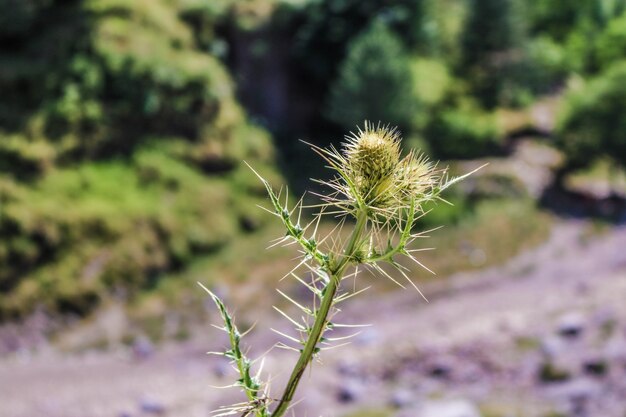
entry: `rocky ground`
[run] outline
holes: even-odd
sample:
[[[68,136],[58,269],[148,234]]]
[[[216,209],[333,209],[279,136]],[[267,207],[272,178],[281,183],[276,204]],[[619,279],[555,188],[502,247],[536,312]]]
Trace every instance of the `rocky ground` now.
[[[339,360],[338,371],[354,382],[349,397],[371,399],[384,392],[375,402],[399,407],[398,416],[468,417],[473,416],[625,416],[626,410],[626,231],[623,227],[608,235],[587,241],[579,223],[567,223],[556,227],[549,243],[519,257],[502,268],[455,277],[448,288],[440,289],[427,306],[415,307],[407,294],[388,300],[378,300],[375,309],[380,319],[374,321],[379,337],[374,348],[355,348],[350,361]]]
[[[351,344],[324,352],[301,388],[296,416],[491,417],[499,416],[550,417],[562,416],[625,417],[626,405],[626,226],[596,232],[587,221],[570,220],[557,223],[548,242],[511,260],[506,265],[479,272],[462,274],[423,287],[429,299],[428,304],[411,291],[365,296],[346,306],[340,317],[347,323],[372,323]],[[213,388],[233,381],[227,364],[204,353],[223,344],[216,330],[206,327],[185,343],[154,347],[145,341],[133,347],[68,355],[50,347],[33,354],[22,351],[0,359],[0,415],[8,417],[94,417],[205,416],[218,405],[241,399],[236,391]],[[293,353],[274,349],[267,357],[266,369],[272,374],[273,393],[278,392],[295,358]],[[278,338],[267,329],[286,325],[273,315],[275,323],[262,321],[249,338],[260,354]]]

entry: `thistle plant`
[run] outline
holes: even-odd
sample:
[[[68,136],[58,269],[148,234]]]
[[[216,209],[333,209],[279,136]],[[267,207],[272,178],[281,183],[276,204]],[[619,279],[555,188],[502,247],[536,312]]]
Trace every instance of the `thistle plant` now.
[[[303,198],[290,207],[287,192],[276,192],[267,181],[254,171],[266,188],[271,205],[268,211],[279,219],[287,233],[273,244],[297,245],[301,262],[285,275],[292,278],[311,291],[313,300],[310,306],[304,306],[280,290],[277,291],[304,314],[299,321],[277,307],[273,308],[293,325],[297,336],[277,332],[287,340],[275,346],[296,351],[298,358],[282,393],[278,398],[270,398],[269,385],[261,380],[262,357],[256,373],[252,373],[253,362],[241,349],[242,336],[222,301],[201,283],[218,307],[224,322],[223,330],[228,334],[231,347],[224,352],[214,352],[230,359],[239,376],[234,386],[239,387],[246,395],[246,402],[223,407],[216,411],[217,416],[234,415],[264,417],[282,417],[291,406],[300,380],[313,359],[345,337],[328,337],[338,327],[358,327],[341,324],[334,321],[338,305],[362,291],[342,290],[341,285],[346,278],[354,278],[365,268],[390,279],[403,287],[402,280],[410,284],[424,297],[408,275],[408,269],[397,260],[403,257],[427,269],[414,255],[425,248],[413,247],[416,239],[426,236],[427,231],[414,232],[418,218],[427,214],[426,203],[443,200],[441,192],[472,173],[450,179],[445,168],[441,169],[421,153],[412,151],[402,157],[400,133],[395,129],[366,122],[363,128],[347,137],[341,149],[311,146],[314,151],[325,160],[328,168],[334,171],[334,178],[328,182],[318,181],[329,188],[326,194],[315,194],[321,203],[306,207]],[[319,226],[322,219],[331,215],[338,224],[330,233],[322,234]],[[303,209],[314,209],[315,214],[306,224],[301,223]],[[382,268],[384,264],[390,265],[392,272]]]

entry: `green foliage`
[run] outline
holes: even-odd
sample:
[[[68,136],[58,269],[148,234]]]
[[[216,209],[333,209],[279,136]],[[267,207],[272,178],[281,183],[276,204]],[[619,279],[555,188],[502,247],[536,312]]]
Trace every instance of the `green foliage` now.
[[[468,7],[469,11],[462,37],[463,55],[463,63],[470,67],[486,63],[494,59],[494,54],[505,53],[520,47],[524,39],[524,32],[522,16],[520,16],[520,5],[514,0],[470,0]]]
[[[607,156],[623,161],[624,139],[621,61],[626,49],[626,0],[533,1],[509,0],[250,0],[81,0],[0,0],[0,234],[0,316],[29,314],[38,304],[52,310],[85,314],[107,296],[125,297],[163,285],[161,277],[189,279],[191,265],[202,259],[243,280],[245,266],[234,267],[233,240],[265,225],[263,213],[254,207],[265,190],[239,164],[244,158],[265,173],[274,150],[268,133],[249,123],[236,98],[234,81],[254,72],[243,68],[271,62],[262,78],[239,84],[241,98],[250,95],[246,88],[258,88],[270,97],[284,86],[289,107],[281,119],[312,130],[312,138],[328,129],[328,119],[349,130],[366,118],[399,125],[410,143],[432,148],[438,156],[466,158],[499,151],[503,135],[491,107],[528,105],[536,94],[551,93],[573,74],[603,74],[579,92],[570,93],[559,128],[559,142],[573,168]],[[479,183],[478,197],[519,195],[518,185],[502,177]],[[440,207],[432,222],[463,221],[467,197],[454,195],[455,207]],[[284,140],[283,156],[303,173],[295,146]],[[287,39],[291,50],[276,52]],[[281,176],[269,169],[274,183]],[[254,55],[262,43],[264,54]],[[221,261],[212,260],[217,250]]]
[[[411,59],[410,66],[412,74],[413,86],[413,94],[418,100],[421,103],[428,106],[432,106],[440,103],[447,95],[452,85],[452,77],[448,67],[442,62],[438,60],[418,57],[418,58]]]
[[[582,25],[587,24],[592,24],[597,27],[603,27],[613,18],[623,13],[626,9],[626,0],[572,0],[564,2],[557,2],[550,0],[538,0],[528,3],[529,20],[532,33],[540,33],[547,34],[553,37],[557,40],[563,41],[574,31]]]
[[[431,0],[399,0],[391,2],[384,0],[314,0],[307,1],[305,6],[297,9],[287,20],[294,25],[293,33],[285,34],[294,40],[292,55],[300,77],[305,77],[305,83],[310,85],[308,98],[314,97],[321,105],[328,94],[328,88],[338,75],[340,65],[344,60],[355,37],[362,33],[376,21],[382,21],[396,34],[406,49],[426,54],[436,53],[439,49],[439,28],[440,20],[433,14],[438,2]]]
[[[595,1],[579,0],[564,2],[555,2],[548,0],[540,0],[529,3],[529,21],[531,32],[542,37],[548,37],[558,44],[563,44],[567,67],[571,71],[586,73],[606,69],[609,62],[615,61],[623,44],[622,35],[623,15],[626,10],[626,0],[599,0]]]
[[[262,165],[274,159],[271,141],[264,131],[248,123],[236,100],[230,74],[216,57],[202,49],[218,41],[213,28],[235,2],[190,2],[174,3],[164,0],[91,0],[79,2],[41,1],[1,2],[3,24],[0,35],[7,45],[0,54],[0,193],[0,290],[7,295],[0,298],[0,318],[26,315],[39,305],[52,312],[87,314],[102,300],[112,296],[132,297],[136,292],[152,287],[162,275],[183,271],[193,258],[213,253],[239,235],[262,226],[264,222],[248,208],[258,202],[258,191],[241,180],[242,158]]]
[[[383,121],[395,125],[406,131],[410,126],[418,104],[412,93],[412,82],[409,61],[398,38],[382,23],[376,22],[350,44],[348,55],[341,66],[338,78],[331,87],[327,112],[327,116],[347,130],[365,120]]]
[[[58,163],[126,153],[149,136],[177,136],[186,138],[194,144],[217,138],[231,142],[230,131],[242,121],[242,114],[235,101],[232,84],[228,73],[216,58],[197,48],[191,28],[177,16],[188,13],[190,8],[178,10],[167,1],[142,1],[91,0],[79,3],[54,3],[45,8],[27,8],[39,26],[29,31],[25,28],[22,36],[12,40],[11,46],[0,54],[3,69],[0,73],[0,87],[4,93],[0,103],[0,123],[7,131],[22,134],[21,142],[53,142],[56,153],[52,156]],[[20,14],[21,6],[13,12]]]
[[[250,221],[240,209],[232,210],[235,202],[254,206],[260,199],[250,196],[247,188],[231,186],[237,182],[230,178],[207,178],[200,171],[156,148],[150,147],[136,153],[132,164],[115,161],[84,165],[72,170],[59,170],[47,176],[32,187],[25,187],[10,181],[2,182],[1,196],[3,208],[0,230],[4,238],[0,245],[0,286],[13,295],[0,302],[0,315],[22,315],[38,304],[53,310],[66,310],[84,314],[94,307],[92,300],[105,298],[112,291],[132,292],[151,286],[158,276],[181,268],[197,256],[214,252],[241,232],[260,227],[263,220]],[[242,176],[237,171],[248,169],[242,166],[231,176]],[[90,302],[82,301],[89,294]]]
[[[466,19],[461,41],[462,53],[461,66],[458,73],[467,74],[474,92],[484,106],[492,108],[501,103],[514,103],[514,99],[505,96],[508,89],[516,88],[516,84],[520,84],[519,77],[519,66],[524,63],[523,47],[525,40],[525,31],[523,13],[519,0],[471,0],[468,5],[469,11]]]
[[[415,129],[423,130],[431,118],[433,109],[443,102],[448,96],[454,85],[452,76],[447,66],[443,62],[439,60],[417,57],[411,59],[410,63],[411,77],[413,84],[412,94],[419,105],[419,111],[413,112],[413,116],[412,124]]]
[[[451,107],[444,107],[435,114],[425,130],[425,135],[431,149],[439,158],[469,158],[484,155],[497,150],[502,140],[502,135],[495,114],[486,111],[471,100],[462,100]]]
[[[0,39],[7,38],[18,37],[29,31],[36,22],[41,12],[46,10],[53,2],[53,0],[5,0],[0,3]]]
[[[592,9],[592,2],[587,0],[573,0],[565,2],[555,2],[551,0],[538,0],[529,3],[529,14],[532,32],[546,33],[558,40],[563,40],[570,32],[585,16],[589,16]]]
[[[626,56],[626,14],[622,14],[620,17],[610,21],[608,25],[598,37],[595,46],[595,56],[598,67],[602,69],[606,69],[612,64],[622,59]]]
[[[623,116],[626,111],[626,63],[622,62],[580,88],[568,93],[566,104],[560,117],[558,129],[557,145],[562,149],[566,156],[569,168],[587,167],[597,159],[603,157],[611,158],[622,165],[626,164],[626,121]]]
[[[526,51],[528,58],[526,67],[523,75],[527,87],[534,92],[539,93],[544,93],[551,90],[568,76],[570,69],[565,48],[548,36],[538,36],[530,41],[526,47]]]

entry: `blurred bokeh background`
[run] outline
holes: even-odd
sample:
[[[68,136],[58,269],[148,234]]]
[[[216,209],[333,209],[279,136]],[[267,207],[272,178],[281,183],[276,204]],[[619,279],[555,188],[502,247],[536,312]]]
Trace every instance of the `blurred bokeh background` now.
[[[0,0],[0,415],[7,417],[205,416],[218,405],[242,399],[237,392],[211,388],[233,381],[227,364],[203,353],[225,344],[221,334],[207,324],[219,319],[195,281],[201,281],[223,296],[243,327],[259,322],[249,337],[253,356],[262,354],[279,339],[268,328],[286,325],[272,309],[278,287],[308,301],[293,282],[278,280],[293,266],[295,254],[291,248],[264,249],[282,230],[258,205],[266,203],[264,190],[244,160],[279,187],[285,183],[294,197],[318,187],[308,179],[329,177],[321,161],[302,140],[322,146],[341,144],[344,135],[367,119],[400,127],[406,148],[418,148],[459,174],[488,162],[488,166],[444,196],[454,205],[441,204],[419,224],[425,230],[440,226],[423,245],[436,248],[418,258],[438,274],[417,270],[412,274],[431,302],[381,279],[363,277],[355,286],[374,285],[342,313],[345,322],[373,324],[350,345],[326,352],[301,389],[297,415],[352,417],[625,417],[626,405],[626,0]],[[267,360],[276,396],[295,355],[273,350]]]

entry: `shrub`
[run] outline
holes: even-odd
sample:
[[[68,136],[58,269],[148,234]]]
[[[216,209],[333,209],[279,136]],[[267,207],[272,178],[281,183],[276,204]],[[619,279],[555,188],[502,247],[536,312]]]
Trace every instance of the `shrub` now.
[[[425,130],[425,136],[433,152],[440,158],[470,158],[484,155],[492,152],[498,148],[502,137],[495,114],[486,111],[471,101],[467,100],[453,107],[439,109]]]
[[[0,289],[11,295],[0,302],[0,316],[28,314],[38,304],[53,312],[70,312],[85,314],[96,306],[96,301],[121,291],[129,296],[149,286],[165,272],[178,270],[197,256],[214,252],[240,233],[262,225],[263,219],[250,214],[242,205],[255,207],[260,198],[230,178],[206,178],[200,171],[156,148],[146,148],[137,153],[132,164],[109,162],[83,165],[76,169],[55,171],[30,188],[6,180],[0,182],[0,199],[2,203],[2,216],[0,220]],[[248,169],[241,166],[233,176],[240,177],[239,169]]]
[[[453,79],[447,66],[439,60],[417,57],[413,57],[410,62],[410,68],[412,76],[413,88],[412,93],[420,107],[418,112],[414,112],[412,126],[418,130],[422,130],[428,122],[430,120],[432,109],[441,103],[449,94],[453,86]]]
[[[294,53],[302,70],[315,80],[316,85],[328,85],[336,74],[338,65],[345,57],[355,35],[363,32],[378,18],[383,19],[390,29],[399,36],[406,48],[426,53],[438,50],[438,32],[437,23],[431,14],[431,0],[399,0],[392,2],[381,0],[364,1],[360,0],[320,0],[322,1],[308,1],[295,18],[299,20],[295,35]]]
[[[595,56],[598,68],[602,69],[606,69],[612,64],[622,59],[626,56],[626,13],[621,16],[611,21],[598,37],[595,46]]]
[[[626,0],[600,0],[596,1],[578,0],[563,2],[554,2],[550,0],[540,0],[529,3],[531,33],[547,36],[564,47],[567,66],[571,71],[587,73],[596,72],[606,67],[607,62],[619,57],[616,53],[622,48],[623,42],[622,38],[623,14],[626,9]]]
[[[235,1],[193,2],[103,0],[65,2],[48,0],[0,1],[0,37],[5,47],[0,54],[0,236],[0,290],[7,295],[0,298],[0,317],[28,315],[39,304],[51,313],[87,314],[102,300],[114,295],[130,296],[151,286],[165,273],[182,273],[192,258],[213,253],[239,234],[263,226],[263,222],[243,206],[254,206],[259,199],[239,179],[242,159],[262,165],[273,159],[273,147],[267,132],[249,124],[235,97],[231,77],[215,55],[205,51],[215,39],[213,29]]]
[[[560,116],[557,128],[557,145],[565,152],[568,168],[579,168],[588,166],[597,159],[604,156],[611,158],[622,165],[626,164],[626,120],[623,116],[626,111],[626,62],[621,62],[580,88],[570,92],[567,96],[566,103]]]
[[[527,48],[528,64],[525,69],[526,85],[535,93],[543,93],[548,92],[565,80],[570,71],[568,63],[566,51],[561,45],[548,36],[539,36],[528,43]]]
[[[473,91],[480,100],[482,105],[491,108],[506,100],[506,90],[511,88],[511,84],[519,84],[517,69],[524,59],[522,46],[525,40],[525,30],[523,24],[523,15],[518,0],[471,0],[468,5],[468,14],[461,36],[462,57],[458,72],[463,74],[470,80]]]
[[[18,18],[25,13],[37,26],[25,25],[21,35],[11,38],[10,47],[0,55],[3,70],[0,74],[0,124],[7,134],[20,133],[22,141],[51,142],[55,148],[54,163],[60,163],[125,154],[149,137],[181,137],[201,146],[208,141],[223,140],[225,150],[232,146],[245,146],[245,142],[235,143],[232,133],[245,119],[235,100],[232,82],[228,73],[218,59],[199,48],[192,29],[178,15],[191,13],[189,6],[178,6],[162,0],[152,2],[134,1],[98,0],[87,2],[58,2],[30,0],[9,11],[8,16]],[[26,149],[26,145],[12,145],[11,152]]]
[[[340,69],[338,77],[330,88],[330,95],[326,113],[330,119],[347,129],[367,119],[378,121],[383,120],[398,126],[404,131],[410,128],[417,105],[413,92],[409,61],[398,38],[381,22],[376,22],[350,44],[348,54]]]
[[[570,32],[580,21],[584,17],[590,15],[592,3],[587,0],[572,0],[565,2],[555,2],[551,0],[537,0],[529,3],[529,19],[532,32],[536,33],[547,34],[558,40],[563,40],[568,36]]]
[[[23,35],[29,31],[38,18],[40,13],[50,6],[53,0],[5,0],[0,3],[0,39],[5,38],[15,38]]]

